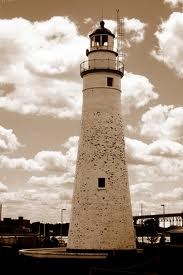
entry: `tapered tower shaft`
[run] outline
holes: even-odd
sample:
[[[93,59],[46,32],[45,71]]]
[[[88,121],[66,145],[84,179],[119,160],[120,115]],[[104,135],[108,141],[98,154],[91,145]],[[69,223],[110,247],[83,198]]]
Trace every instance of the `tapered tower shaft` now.
[[[68,249],[89,250],[112,250],[135,249],[135,243],[133,222],[126,164],[121,99],[121,79],[123,75],[123,64],[117,60],[117,52],[113,50],[114,36],[109,30],[104,27],[104,22],[100,21],[100,27],[90,35],[90,50],[85,51],[88,57],[88,61],[81,63],[81,76],[83,79],[83,102],[80,137],[77,160],[75,181],[72,205],[72,213],[69,232]]]

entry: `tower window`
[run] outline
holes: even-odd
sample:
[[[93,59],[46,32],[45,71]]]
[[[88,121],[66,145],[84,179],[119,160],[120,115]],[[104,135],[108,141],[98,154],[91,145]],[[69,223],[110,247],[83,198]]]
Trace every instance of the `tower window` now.
[[[107,77],[107,86],[113,86],[113,78],[109,77]]]
[[[107,46],[108,38],[108,36],[106,35],[102,35],[102,46]]]
[[[105,178],[98,178],[98,188],[105,188]]]

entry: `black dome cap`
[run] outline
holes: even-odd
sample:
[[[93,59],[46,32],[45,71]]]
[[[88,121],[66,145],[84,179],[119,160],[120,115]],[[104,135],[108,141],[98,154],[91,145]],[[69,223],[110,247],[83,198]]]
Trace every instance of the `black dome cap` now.
[[[95,35],[105,34],[110,35],[114,37],[116,36],[108,29],[104,27],[105,23],[103,20],[101,21],[100,22],[100,27],[94,31],[94,32],[89,35],[89,37],[91,37]]]

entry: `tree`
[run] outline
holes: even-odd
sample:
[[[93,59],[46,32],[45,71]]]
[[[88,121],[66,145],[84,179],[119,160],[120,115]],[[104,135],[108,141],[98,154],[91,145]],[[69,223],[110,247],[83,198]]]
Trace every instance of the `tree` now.
[[[159,224],[159,220],[157,219],[151,218],[153,219],[148,219],[144,221],[144,230],[146,237],[147,235],[147,240],[150,241],[151,244],[153,244],[158,240]]]

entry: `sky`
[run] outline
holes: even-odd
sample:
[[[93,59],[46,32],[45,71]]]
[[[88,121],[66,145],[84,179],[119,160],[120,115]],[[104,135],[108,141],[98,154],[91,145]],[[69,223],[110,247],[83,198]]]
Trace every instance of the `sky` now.
[[[123,50],[125,73],[122,82],[122,111],[125,123],[125,135],[126,153],[133,215],[139,215],[142,209],[143,214],[157,214],[163,212],[161,204],[165,204],[165,213],[183,212],[183,93],[183,0],[115,0],[111,1],[57,0],[0,0],[0,161],[0,203],[2,203],[2,218],[7,217],[16,218],[21,215],[32,222],[36,221],[56,223],[61,220],[61,209],[65,208],[63,222],[69,222],[80,126],[82,103],[82,80],[80,76],[80,63],[86,60],[85,52],[89,45],[89,35],[98,25],[102,17],[107,28],[116,34],[116,10],[119,9],[119,15],[123,22]]]

